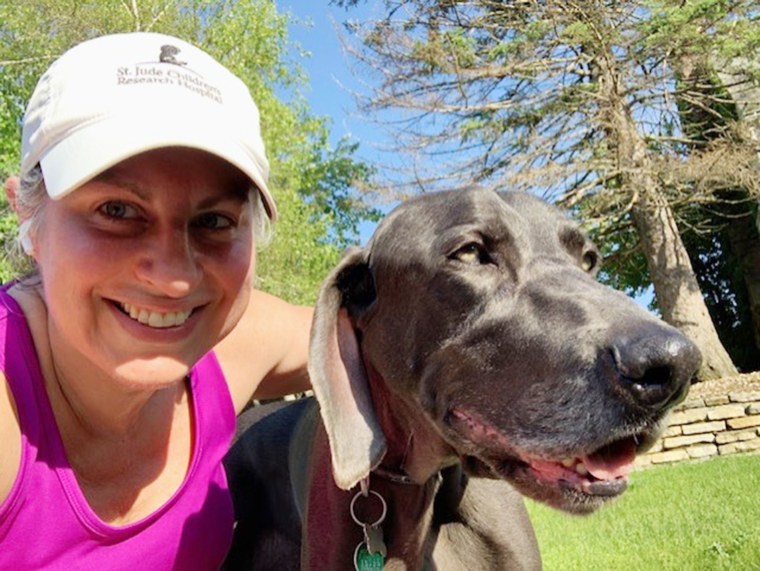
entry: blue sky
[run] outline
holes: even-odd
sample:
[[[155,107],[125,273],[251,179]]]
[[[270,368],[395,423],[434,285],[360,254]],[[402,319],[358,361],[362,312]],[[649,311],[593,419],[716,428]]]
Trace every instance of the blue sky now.
[[[305,92],[314,115],[329,116],[332,121],[332,141],[337,142],[341,137],[348,136],[362,143],[365,148],[365,140],[371,140],[377,129],[367,125],[367,121],[357,116],[350,90],[360,89],[360,83],[352,75],[349,68],[350,63],[343,52],[337,32],[343,22],[349,19],[360,19],[363,15],[368,14],[370,9],[365,6],[361,6],[348,11],[330,4],[328,0],[277,0],[277,7],[282,12],[288,12],[303,23],[291,25],[289,32],[291,41],[298,42],[311,56],[300,60],[310,79],[310,88]],[[365,152],[371,153],[368,147]]]
[[[279,12],[289,12],[298,22],[290,26],[289,32],[290,40],[298,44],[309,53],[309,57],[298,59],[309,77],[309,86],[305,93],[313,115],[329,117],[331,122],[331,141],[334,147],[344,136],[360,144],[356,157],[369,163],[375,163],[383,160],[378,149],[385,136],[384,132],[357,111],[352,93],[364,89],[362,81],[353,76],[350,59],[343,51],[339,35],[346,20],[364,20],[380,8],[379,4],[371,0],[348,11],[330,4],[328,0],[276,0]],[[363,223],[360,228],[360,243],[365,243],[371,235],[376,225],[372,223]],[[387,211],[393,205],[380,205],[381,209]]]

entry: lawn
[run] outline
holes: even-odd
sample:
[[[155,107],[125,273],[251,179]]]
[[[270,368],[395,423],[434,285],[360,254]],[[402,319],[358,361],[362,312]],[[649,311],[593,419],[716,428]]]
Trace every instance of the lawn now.
[[[571,516],[532,502],[527,505],[537,533],[545,571],[623,571],[760,570],[760,455],[717,457],[708,461],[658,467],[633,473],[629,488],[621,499],[590,516]]]

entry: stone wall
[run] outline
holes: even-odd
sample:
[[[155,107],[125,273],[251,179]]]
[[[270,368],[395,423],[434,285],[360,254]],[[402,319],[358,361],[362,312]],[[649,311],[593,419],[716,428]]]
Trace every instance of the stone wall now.
[[[742,377],[739,382],[729,382],[692,386],[689,397],[672,411],[668,428],[663,436],[649,452],[636,460],[638,467],[745,452],[760,452],[760,380],[754,375],[747,377]]]

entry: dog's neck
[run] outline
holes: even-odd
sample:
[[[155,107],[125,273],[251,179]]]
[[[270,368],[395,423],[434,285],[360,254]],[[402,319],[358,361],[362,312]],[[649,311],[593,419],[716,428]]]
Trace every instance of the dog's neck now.
[[[431,421],[419,413],[419,407],[409,403],[400,395],[389,389],[388,383],[376,370],[365,356],[365,365],[375,412],[387,442],[387,450],[376,473],[380,475],[386,474],[390,480],[395,480],[399,483],[407,483],[407,479],[414,483],[421,485],[433,478],[445,467],[458,463],[459,459],[452,448],[444,441]]]
[[[363,530],[352,518],[352,500],[359,492],[359,485],[348,491],[341,490],[335,485],[332,474],[327,436],[320,424],[311,445],[316,457],[310,469],[304,535],[307,541],[302,550],[302,568],[310,570],[323,569],[353,569],[353,555],[356,548],[363,540]],[[378,505],[375,494],[379,495],[387,505],[387,515],[380,525],[387,550],[385,561],[387,568],[420,569],[427,568],[425,561],[430,560],[433,546],[434,509],[443,479],[437,472],[421,484],[400,483],[373,473],[369,476],[369,488],[374,494],[366,501],[359,498],[356,504],[356,512],[360,522],[372,522],[378,519]]]
[[[387,504],[387,517],[381,525],[387,550],[386,565],[399,564],[409,569],[422,569],[431,557],[437,526],[434,515],[443,479],[441,470],[458,462],[457,457],[429,420],[419,414],[419,408],[409,405],[405,399],[389,389],[387,384],[365,356],[365,364],[376,415],[386,438],[387,451],[379,467],[369,475],[369,489],[380,495]],[[348,492],[340,491],[333,483],[328,464],[313,474],[319,482],[312,482],[308,522],[308,527],[314,529],[330,529],[329,539],[325,537],[309,545],[307,561],[321,561],[322,568],[344,568],[355,548],[362,539],[362,530],[352,519],[350,509],[351,500],[358,492],[358,487]],[[327,448],[326,436],[322,435],[315,443],[316,447]],[[367,514],[366,519],[374,521],[376,514]],[[327,452],[322,458],[330,457]]]

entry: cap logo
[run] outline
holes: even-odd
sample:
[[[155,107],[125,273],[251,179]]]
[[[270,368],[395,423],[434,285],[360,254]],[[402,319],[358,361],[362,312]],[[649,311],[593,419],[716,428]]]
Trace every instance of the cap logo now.
[[[222,92],[218,87],[210,83],[200,74],[188,66],[188,62],[183,60],[180,55],[181,49],[171,44],[161,45],[157,60],[139,62],[126,66],[119,66],[116,70],[116,84],[120,87],[149,84],[179,87],[191,91],[200,96],[222,103]]]
[[[165,45],[161,47],[159,58],[159,61],[163,63],[168,63],[182,66],[186,65],[186,62],[180,61],[176,57],[181,50],[175,46],[171,45]]]

